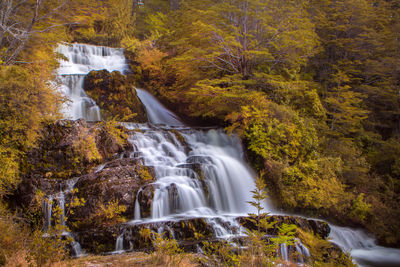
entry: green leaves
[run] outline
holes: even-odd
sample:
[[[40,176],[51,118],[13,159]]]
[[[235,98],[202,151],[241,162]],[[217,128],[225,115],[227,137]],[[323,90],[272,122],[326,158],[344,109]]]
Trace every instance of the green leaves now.
[[[301,118],[293,111],[286,107],[267,102],[261,108],[254,106],[246,106],[242,107],[241,113],[236,116],[233,114],[227,117],[234,123],[228,130],[239,129],[243,137],[248,141],[249,149],[258,155],[264,158],[270,158],[276,160],[282,160],[291,163],[297,160],[307,158],[312,150],[317,146],[317,136],[314,128]]]
[[[278,231],[278,236],[274,237],[271,238],[271,240],[274,244],[278,246],[282,244],[290,245],[294,245],[294,240],[297,229],[296,225],[283,223],[282,225],[278,227],[279,233]]]

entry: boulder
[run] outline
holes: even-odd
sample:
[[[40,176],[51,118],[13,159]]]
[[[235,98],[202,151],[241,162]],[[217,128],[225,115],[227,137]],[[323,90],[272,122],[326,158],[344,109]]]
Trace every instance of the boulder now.
[[[129,81],[126,76],[117,71],[111,72],[111,73],[106,70],[101,70],[99,71],[92,71],[85,77],[84,84],[84,88],[87,94],[96,101],[97,105],[100,107],[103,118],[107,119],[111,119],[117,116],[123,121],[130,121],[143,123],[147,121],[147,115],[144,107],[137,95],[135,88]]]
[[[123,206],[127,209],[118,216],[125,220],[130,220],[134,218],[134,209],[136,196],[140,188],[148,183],[147,177],[143,177],[143,170],[149,168],[142,165],[142,160],[135,158],[124,158],[115,160],[106,163],[97,170],[79,178],[75,186],[78,191],[77,196],[85,199],[85,205],[74,209],[74,214],[69,217],[69,222],[72,226],[76,225],[74,231],[79,231],[91,228],[94,232],[96,228],[100,230],[104,229],[104,226],[108,226],[108,221],[97,222],[95,215],[99,210],[99,206],[107,207],[111,202],[117,202],[119,206]]]

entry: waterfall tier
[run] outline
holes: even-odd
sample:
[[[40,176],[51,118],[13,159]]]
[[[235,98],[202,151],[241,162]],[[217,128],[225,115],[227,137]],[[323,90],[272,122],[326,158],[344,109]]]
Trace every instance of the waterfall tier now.
[[[74,44],[70,45],[61,45],[55,50],[65,58],[60,59],[60,66],[57,72],[61,85],[60,89],[62,93],[69,100],[65,104],[62,110],[65,118],[74,120],[82,118],[88,121],[101,121],[100,110],[93,99],[87,96],[83,88],[84,78],[86,74],[93,70],[100,70],[105,69],[109,71],[119,71],[122,73],[127,72],[129,69],[122,49],[111,48],[107,47],[79,44]]]
[[[148,117],[149,121],[153,124],[162,124],[172,126],[183,126],[183,124],[177,116],[173,113],[167,109],[155,98],[151,94],[144,90],[140,89],[136,89],[137,94],[141,101],[146,107]]]
[[[154,191],[154,196],[151,202],[151,209],[150,216],[146,219],[167,219],[176,215],[180,217],[185,216],[200,217],[225,214],[246,214],[254,211],[248,202],[252,200],[251,192],[254,188],[254,174],[244,162],[242,148],[239,140],[235,135],[229,136],[219,129],[203,130],[196,130],[189,128],[180,128],[166,129],[135,125],[126,125],[127,129],[140,127],[140,131],[133,133],[128,140],[136,150],[131,156],[143,159],[144,164],[154,169],[156,181],[150,185]],[[143,209],[138,202],[141,197],[142,190],[140,190],[136,199],[136,208]],[[143,218],[141,211],[136,209],[136,221]]]

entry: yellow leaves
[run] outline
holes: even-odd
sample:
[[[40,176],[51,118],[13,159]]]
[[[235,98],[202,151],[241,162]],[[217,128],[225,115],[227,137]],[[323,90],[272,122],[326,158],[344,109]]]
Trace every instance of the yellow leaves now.
[[[149,182],[154,180],[154,179],[147,168],[145,167],[140,168],[138,171],[137,171],[139,175],[144,181]]]
[[[127,36],[121,40],[121,46],[127,50],[133,53],[136,53],[138,49],[139,49],[143,46],[143,42],[142,42],[135,38],[130,36]]]
[[[238,130],[247,141],[250,150],[265,159],[273,159],[291,163],[309,154],[310,151],[316,147],[317,143],[317,138],[315,129],[311,127],[295,113],[288,108],[271,103],[260,101],[259,106],[243,106],[240,113],[231,113],[227,118],[231,120],[232,126],[228,127],[228,131]]]
[[[103,201],[99,201],[98,206],[95,213],[91,216],[89,220],[94,223],[99,225],[106,226],[115,225],[115,224],[124,222],[127,220],[121,215],[126,211],[127,207],[124,205],[120,205],[118,200],[111,200],[104,204]]]
[[[259,92],[246,89],[246,85],[250,81],[243,80],[241,75],[231,75],[218,79],[207,79],[197,82],[196,86],[190,90],[187,94],[188,97],[193,99],[194,103],[192,109],[194,115],[208,117],[215,117],[221,119],[226,119],[229,114],[233,112],[239,112],[242,106],[254,104],[263,102],[265,96]]]
[[[151,29],[151,39],[156,40],[160,38],[161,36],[170,34],[170,29],[168,23],[168,18],[166,14],[159,12],[154,13],[156,14],[149,14],[147,18],[146,19],[146,23],[152,26]]]
[[[352,205],[351,210],[349,214],[352,218],[361,222],[365,221],[366,217],[371,214],[371,204],[369,204],[365,201],[364,196],[366,196],[362,193],[361,193],[354,199]]]
[[[0,198],[9,193],[15,188],[19,181],[19,168],[18,159],[19,161],[18,151],[6,147],[0,144]]]
[[[156,48],[153,47],[151,43],[147,42],[144,42],[137,50],[137,59],[136,59],[140,64],[144,72],[149,72],[151,76],[152,75],[156,76],[161,74],[163,67],[162,61],[167,55],[166,53],[162,52]]]
[[[120,126],[118,120],[119,119],[115,117],[111,119],[100,123],[105,129],[108,134],[110,134],[119,145],[124,146],[127,142],[128,136]],[[124,119],[128,118],[129,120],[129,117],[124,117],[125,118],[121,118],[124,122],[125,120]],[[135,117],[135,114],[130,115]]]
[[[72,145],[72,147],[75,153],[78,157],[77,159],[78,161],[77,163],[83,160],[89,163],[95,162],[99,162],[102,158],[97,148],[94,136],[90,134],[86,133],[81,133],[77,140],[76,139]]]
[[[68,207],[69,214],[74,214],[74,208],[81,207],[85,205],[86,201],[84,198],[82,198],[76,197],[75,195],[71,198],[70,202],[66,204],[67,209]],[[78,192],[78,189],[72,189],[74,190],[70,193],[74,194]]]
[[[341,170],[341,161],[337,158],[322,158],[315,159],[300,163],[296,166],[291,166],[286,168],[283,174],[283,180],[289,188],[285,189],[286,193],[284,194],[292,194],[296,192],[294,197],[295,201],[292,205],[304,208],[321,208],[342,210],[346,208],[345,203],[349,200],[350,194],[345,192],[345,188],[344,186],[337,177],[337,175]]]

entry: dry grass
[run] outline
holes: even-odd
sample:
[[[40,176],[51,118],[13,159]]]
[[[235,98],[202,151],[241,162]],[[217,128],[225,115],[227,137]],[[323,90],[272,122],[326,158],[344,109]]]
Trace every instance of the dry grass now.
[[[55,265],[51,267],[110,267],[125,267],[129,266],[136,267],[158,267],[173,266],[168,264],[168,258],[162,263],[157,264],[156,262],[160,262],[159,260],[155,260],[156,255],[136,252],[119,255],[93,256],[84,257],[63,262],[66,265]],[[180,267],[194,267],[199,266],[195,261],[193,255],[189,255],[185,254],[179,264]]]

